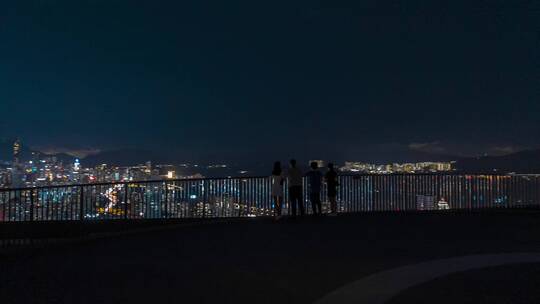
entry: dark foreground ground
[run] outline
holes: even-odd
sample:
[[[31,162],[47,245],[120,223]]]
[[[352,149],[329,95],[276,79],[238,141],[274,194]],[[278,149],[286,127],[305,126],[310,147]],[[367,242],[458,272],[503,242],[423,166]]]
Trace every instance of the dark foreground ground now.
[[[504,211],[498,212],[463,214],[373,214],[274,221],[267,219],[242,220],[220,223],[193,225],[78,242],[52,245],[37,249],[0,254],[0,303],[94,303],[311,303],[339,287],[377,272],[424,261],[465,255],[522,252],[540,252],[540,213],[536,211]],[[521,264],[483,269],[454,274],[409,289],[392,299],[392,303],[540,303],[540,264]]]

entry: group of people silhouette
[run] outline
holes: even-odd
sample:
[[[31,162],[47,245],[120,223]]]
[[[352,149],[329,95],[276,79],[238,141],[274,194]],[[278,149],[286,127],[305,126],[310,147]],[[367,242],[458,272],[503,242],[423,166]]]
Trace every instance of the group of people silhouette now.
[[[331,215],[337,214],[337,205],[336,201],[338,181],[337,180],[337,174],[332,163],[328,163],[328,171],[323,175],[318,166],[317,162],[310,162],[310,170],[304,175],[301,169],[298,167],[295,159],[291,159],[289,163],[289,170],[285,173],[282,169],[280,161],[275,161],[271,177],[272,189],[271,187],[272,196],[275,206],[275,215],[277,219],[281,218],[283,202],[285,181],[287,180],[290,209],[290,214],[296,218],[298,210],[300,216],[305,215],[305,210],[303,202],[303,176],[307,177],[308,183],[309,197],[314,215],[322,215],[321,200],[321,191],[323,180],[326,180],[328,201],[330,202]]]

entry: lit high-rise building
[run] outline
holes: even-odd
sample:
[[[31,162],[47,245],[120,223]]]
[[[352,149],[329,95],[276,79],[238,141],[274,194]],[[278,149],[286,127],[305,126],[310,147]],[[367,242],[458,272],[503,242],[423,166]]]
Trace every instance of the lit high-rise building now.
[[[22,146],[20,140],[17,139],[14,143],[13,146],[13,153],[14,163],[19,163],[19,159],[21,152]]]

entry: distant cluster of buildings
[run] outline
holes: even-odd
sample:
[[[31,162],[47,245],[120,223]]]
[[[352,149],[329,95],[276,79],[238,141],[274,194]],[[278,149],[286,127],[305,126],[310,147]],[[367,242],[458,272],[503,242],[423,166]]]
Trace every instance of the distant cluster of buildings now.
[[[55,185],[107,182],[138,181],[183,178],[203,178],[201,174],[183,175],[178,174],[179,168],[186,165],[154,165],[149,161],[142,165],[122,167],[112,165],[104,164],[93,167],[83,167],[79,159],[75,159],[73,163],[65,163],[53,156],[43,155],[33,151],[31,160],[22,161],[20,157],[22,147],[21,142],[17,140],[13,145],[13,161],[3,163],[0,167],[0,188],[16,188]]]
[[[345,162],[344,166],[340,167],[340,171],[345,172],[353,172],[376,174],[408,173],[426,173],[447,172],[452,171],[453,162],[429,162],[407,163],[378,164],[365,163],[360,162]]]

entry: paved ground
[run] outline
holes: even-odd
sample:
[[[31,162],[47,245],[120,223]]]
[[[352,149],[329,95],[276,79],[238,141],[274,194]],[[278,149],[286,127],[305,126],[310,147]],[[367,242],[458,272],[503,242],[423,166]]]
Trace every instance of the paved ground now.
[[[524,252],[540,252],[540,214],[532,211],[482,214],[386,214],[354,215],[279,221],[254,219],[254,221],[197,225],[90,241],[77,244],[65,244],[4,257],[0,261],[0,302],[5,303],[246,303],[311,303],[343,285],[380,271],[429,260],[476,254]],[[530,267],[519,265],[501,267],[445,277],[408,290],[394,299],[395,303],[442,303],[439,297],[451,294],[453,301],[443,303],[465,303],[477,291],[492,295],[486,303],[510,303],[493,301],[500,291],[506,300],[516,294],[527,294],[519,300],[539,303],[534,284],[524,284],[529,276],[538,282],[540,266],[536,265]],[[492,278],[492,283],[484,283],[484,277]],[[430,290],[426,297],[422,297],[425,290]],[[469,282],[464,290],[462,282]],[[506,276],[509,271],[515,276]]]
[[[504,303],[519,304],[540,303],[540,292],[539,288],[540,276],[540,264],[527,264],[493,267],[485,269],[469,271],[451,275],[411,288],[389,302],[388,304],[401,304],[406,303],[429,304],[435,303],[444,304],[467,303],[465,304],[486,303]]]

